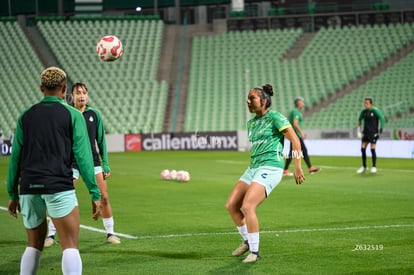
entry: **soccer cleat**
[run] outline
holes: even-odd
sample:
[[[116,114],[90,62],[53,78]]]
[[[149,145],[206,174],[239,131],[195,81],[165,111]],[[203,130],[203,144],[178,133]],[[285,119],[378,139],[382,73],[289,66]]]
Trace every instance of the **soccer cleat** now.
[[[106,240],[107,243],[116,244],[120,244],[121,242],[121,240],[116,236],[112,234],[108,234],[108,236]]]
[[[54,241],[54,236],[49,236],[45,239],[44,243],[44,247],[50,247],[56,243],[55,239]]]
[[[358,175],[359,174],[364,173],[365,172],[367,168],[363,166],[361,167],[356,171]]]
[[[316,173],[320,171],[320,168],[315,167],[311,167],[309,170],[309,173],[312,174]]]
[[[261,257],[259,253],[257,252],[252,252],[241,262],[246,263],[255,262],[261,259]]]
[[[232,252],[232,256],[239,256],[243,254],[249,250],[249,248],[248,241],[244,241],[241,245]]]
[[[293,176],[293,173],[288,170],[284,170],[283,175],[284,176]]]
[[[370,170],[371,173],[377,173],[377,168],[376,167],[372,167]]]

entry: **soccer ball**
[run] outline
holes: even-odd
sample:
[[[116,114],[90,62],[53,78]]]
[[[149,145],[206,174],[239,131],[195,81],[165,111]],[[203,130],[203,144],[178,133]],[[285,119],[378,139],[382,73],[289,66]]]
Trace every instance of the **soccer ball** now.
[[[97,44],[96,48],[96,52],[100,59],[104,61],[109,62],[114,61],[120,58],[123,53],[123,49],[121,41],[115,36],[111,35],[107,36],[105,36],[101,38]]]
[[[175,170],[171,170],[169,174],[171,180],[176,180],[177,178],[177,171]]]
[[[182,182],[186,182],[190,180],[190,175],[188,171],[181,170],[179,171],[178,171],[176,176],[176,180]]]
[[[168,169],[164,169],[161,173],[160,176],[161,174],[161,179],[165,180],[169,180],[170,178],[170,171]]]

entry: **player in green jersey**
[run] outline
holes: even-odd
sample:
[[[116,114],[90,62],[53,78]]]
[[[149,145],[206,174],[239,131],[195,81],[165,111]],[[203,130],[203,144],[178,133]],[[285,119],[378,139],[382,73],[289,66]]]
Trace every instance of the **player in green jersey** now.
[[[254,262],[260,259],[259,248],[259,224],[255,209],[269,196],[272,191],[280,182],[283,176],[283,171],[284,159],[283,155],[284,137],[288,138],[291,141],[294,151],[298,157],[294,159],[295,166],[294,171],[294,176],[297,184],[301,184],[305,178],[301,166],[301,148],[299,140],[288,120],[280,113],[270,109],[271,103],[271,97],[274,93],[273,88],[269,83],[261,87],[257,87],[250,90],[247,99],[247,105],[250,112],[257,115],[247,122],[249,140],[252,145],[251,152],[250,165],[245,171],[236,184],[230,194],[226,204],[226,208],[243,239],[242,245],[233,251],[232,256],[239,256],[250,250],[250,254],[242,261],[245,263]]]
[[[364,172],[367,170],[366,159],[366,148],[369,142],[371,147],[372,162],[372,166],[370,172],[375,173],[377,172],[376,163],[376,143],[384,127],[385,123],[385,119],[383,115],[379,109],[373,106],[372,98],[366,97],[364,100],[364,104],[365,110],[361,111],[360,115],[358,119],[358,127],[360,130],[362,120],[364,123],[361,142],[362,164],[363,166],[358,169],[357,172],[359,174]]]
[[[82,263],[78,248],[78,241],[80,225],[79,212],[76,195],[73,185],[71,164],[73,156],[81,167],[80,171],[91,196],[94,213],[93,218],[97,219],[100,214],[100,193],[93,172],[93,160],[85,122],[79,111],[65,103],[63,99],[66,93],[66,73],[61,69],[54,67],[50,67],[41,72],[41,90],[44,95],[44,99],[23,112],[18,120],[8,172],[7,187],[9,196],[8,211],[12,216],[17,217],[17,211],[21,211],[28,238],[27,246],[22,256],[20,264],[20,274],[36,274],[38,269],[47,231],[46,212],[50,215],[54,222],[58,233],[61,237],[60,242],[63,251],[62,260],[62,274],[82,274]]]
[[[306,137],[306,133],[302,129],[302,124],[303,118],[302,111],[305,105],[303,98],[297,97],[294,102],[295,108],[290,112],[289,116],[289,120],[293,127],[297,136],[298,136],[301,146],[304,160],[307,165],[310,174],[316,173],[316,172],[320,171],[320,168],[314,167],[312,166],[304,140]],[[289,154],[286,159],[284,170],[284,176],[290,176],[294,175],[288,170],[291,162],[292,156],[292,146],[290,146]]]
[[[113,244],[120,244],[121,240],[114,234],[114,222],[111,204],[110,204],[106,179],[110,177],[110,169],[108,160],[106,143],[103,120],[99,111],[87,105],[89,97],[87,86],[83,83],[76,83],[72,86],[71,95],[73,106],[82,113],[86,123],[91,146],[95,169],[95,177],[101,193],[102,221],[107,234],[106,242]],[[45,241],[45,247],[49,247],[55,244],[55,238],[56,230],[52,221],[49,221],[49,231],[48,236]],[[73,175],[74,183],[79,179],[79,168],[76,162],[73,165]],[[97,149],[98,146],[99,152]]]

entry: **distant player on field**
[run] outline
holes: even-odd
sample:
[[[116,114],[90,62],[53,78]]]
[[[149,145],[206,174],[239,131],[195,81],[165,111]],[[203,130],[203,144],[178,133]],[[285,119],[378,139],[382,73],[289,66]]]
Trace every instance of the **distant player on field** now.
[[[365,172],[367,170],[366,159],[366,148],[369,142],[371,147],[372,161],[371,173],[377,173],[376,162],[376,143],[384,127],[385,123],[385,119],[383,115],[380,110],[372,105],[373,103],[372,98],[366,97],[364,100],[364,104],[365,108],[360,114],[358,121],[358,128],[361,129],[361,121],[364,122],[362,134],[361,153],[362,151],[362,165],[364,165],[357,170],[358,174]]]
[[[297,97],[294,101],[295,108],[291,111],[288,118],[295,132],[299,139],[303,153],[303,157],[308,168],[310,174],[316,173],[316,172],[320,171],[320,168],[314,167],[311,164],[307,149],[305,145],[304,140],[306,138],[306,134],[302,129],[302,124],[303,118],[302,111],[305,105],[303,97]],[[289,166],[291,162],[292,156],[292,145],[290,145],[289,155],[286,159],[284,169],[284,176],[290,176],[294,175],[289,171]]]
[[[71,95],[73,102],[73,106],[82,113],[86,123],[91,146],[95,169],[95,177],[101,193],[102,221],[107,234],[106,242],[113,244],[118,244],[121,242],[119,238],[114,235],[114,222],[111,205],[110,206],[106,180],[110,175],[110,169],[108,160],[106,142],[103,121],[99,111],[87,105],[88,99],[88,90],[85,84],[81,83],[75,83],[72,88]],[[55,238],[56,230],[52,221],[49,221],[49,231],[48,236],[45,241],[45,247],[49,247],[55,243]],[[76,162],[73,165],[73,178],[75,183],[79,177],[79,168]],[[96,145],[98,146],[99,150],[97,150]]]

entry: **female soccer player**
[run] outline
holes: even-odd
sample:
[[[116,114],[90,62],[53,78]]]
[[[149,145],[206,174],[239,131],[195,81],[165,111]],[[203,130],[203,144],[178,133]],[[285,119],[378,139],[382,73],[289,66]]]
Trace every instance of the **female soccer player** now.
[[[238,181],[230,194],[226,204],[226,207],[239,232],[243,239],[242,245],[233,251],[232,256],[239,256],[250,250],[250,254],[242,261],[245,263],[254,262],[260,259],[259,248],[259,226],[258,219],[256,215],[256,208],[269,196],[272,191],[279,183],[283,175],[284,158],[283,153],[284,137],[287,137],[291,142],[295,156],[301,156],[302,154],[299,140],[287,118],[278,112],[270,110],[271,102],[271,97],[274,93],[273,88],[269,83],[261,87],[257,87],[250,90],[247,99],[247,105],[250,112],[257,115],[247,123],[249,141],[252,143],[250,165]],[[301,166],[301,159],[298,157],[294,159],[294,176],[297,184],[301,184],[305,179]]]
[[[114,244],[119,244],[121,239],[114,235],[114,222],[111,205],[110,204],[108,195],[106,179],[110,176],[110,168],[108,162],[106,143],[103,122],[99,111],[87,105],[88,99],[88,90],[85,84],[81,83],[75,83],[72,88],[71,95],[74,107],[82,113],[86,123],[92,150],[95,168],[95,174],[96,178],[102,198],[101,200],[103,224],[107,234],[106,242]],[[53,222],[49,222],[49,234],[45,241],[45,246],[48,247],[55,243],[54,237],[56,233]],[[73,166],[73,173],[74,185],[79,176],[79,169],[76,161]],[[97,143],[99,149],[99,153],[97,152],[96,145]]]
[[[92,218],[97,219],[100,214],[100,193],[94,176],[92,154],[87,134],[85,122],[81,114],[63,101],[66,91],[66,72],[56,67],[49,67],[41,73],[41,84],[40,88],[44,95],[44,99],[23,112],[18,120],[9,167],[7,181],[7,186],[9,198],[8,211],[12,216],[17,217],[17,211],[21,211],[28,238],[27,246],[22,256],[20,266],[20,274],[36,274],[38,269],[47,231],[46,212],[48,212],[55,224],[58,232],[63,253],[62,258],[62,273],[77,275],[82,273],[82,263],[78,248],[78,240],[80,224],[76,195],[72,181],[71,161],[73,156],[79,165],[81,174],[90,193],[93,203],[94,214]]]

